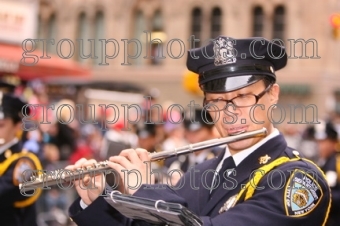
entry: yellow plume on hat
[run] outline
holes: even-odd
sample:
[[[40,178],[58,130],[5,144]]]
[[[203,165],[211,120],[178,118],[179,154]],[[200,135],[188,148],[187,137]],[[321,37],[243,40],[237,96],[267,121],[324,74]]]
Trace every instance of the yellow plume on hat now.
[[[183,86],[186,91],[192,94],[200,96],[203,96],[203,93],[199,86],[198,79],[198,74],[195,73],[190,71],[186,71],[184,74],[183,79]]]

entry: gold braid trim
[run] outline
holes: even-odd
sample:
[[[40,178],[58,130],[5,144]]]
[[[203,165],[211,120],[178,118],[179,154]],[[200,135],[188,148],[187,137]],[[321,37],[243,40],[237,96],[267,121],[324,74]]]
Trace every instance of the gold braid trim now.
[[[265,165],[259,168],[251,180],[241,189],[236,198],[236,203],[238,202],[244,193],[245,192],[246,192],[244,200],[246,200],[252,197],[255,191],[255,189],[264,175],[265,175],[274,168],[287,162],[292,162],[297,161],[301,159],[299,157],[291,159],[287,157],[281,157],[267,165]],[[326,224],[328,217],[331,205],[331,192],[329,187],[330,200],[328,205],[325,219],[323,223],[323,226]],[[325,175],[321,169],[313,162],[307,159],[302,160],[307,161],[314,165],[321,173],[325,180]],[[337,167],[340,167],[340,160],[337,165]]]

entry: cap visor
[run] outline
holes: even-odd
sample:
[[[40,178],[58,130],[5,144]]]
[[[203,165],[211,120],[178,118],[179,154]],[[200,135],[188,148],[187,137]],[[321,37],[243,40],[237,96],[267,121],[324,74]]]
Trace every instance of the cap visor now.
[[[238,76],[223,78],[215,79],[207,82],[201,85],[201,89],[205,92],[216,93],[225,92],[229,92],[240,89],[255,83],[264,78],[264,76],[262,75],[241,75],[243,76]]]

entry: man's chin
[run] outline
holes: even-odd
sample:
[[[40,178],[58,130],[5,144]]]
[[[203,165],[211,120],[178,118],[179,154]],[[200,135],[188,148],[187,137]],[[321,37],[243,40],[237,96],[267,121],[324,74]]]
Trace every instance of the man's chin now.
[[[237,152],[242,151],[254,145],[257,141],[253,138],[248,138],[250,139],[247,139],[231,143],[228,145],[229,149],[230,149]]]

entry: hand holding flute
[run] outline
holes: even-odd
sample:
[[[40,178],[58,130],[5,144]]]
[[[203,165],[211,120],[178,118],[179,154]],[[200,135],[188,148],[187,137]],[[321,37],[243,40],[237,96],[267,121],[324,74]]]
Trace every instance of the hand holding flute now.
[[[154,184],[154,177],[152,176],[146,175],[147,169],[146,170],[147,164],[144,164],[144,162],[151,162],[151,156],[147,150],[138,148],[139,149],[128,149],[124,150],[117,156],[113,156],[109,158],[109,161],[107,161],[107,165],[114,170],[119,173],[119,178],[118,189],[121,193],[130,194],[132,195],[137,190],[136,188],[132,189],[128,185],[134,186],[135,185],[139,185],[147,183],[150,184]],[[91,175],[89,174],[85,175],[83,179],[79,180],[74,180],[73,182],[78,194],[86,205],[90,204],[103,193],[105,186],[105,177],[103,173],[99,173],[101,174]],[[79,160],[73,165],[67,166],[66,169],[71,170],[75,170],[81,168],[85,168],[92,165],[97,162],[93,159],[87,160],[83,158]],[[135,172],[140,172],[139,177],[134,173],[129,174],[128,183],[124,180],[126,172],[132,170]]]
[[[120,176],[119,181],[116,180],[118,190],[124,193],[133,194],[141,184],[154,184],[154,178],[150,177],[150,171],[146,168],[151,166],[144,163],[147,162],[162,160],[170,157],[192,153],[199,150],[239,141],[245,139],[257,137],[261,136],[265,136],[267,132],[265,128],[248,132],[244,132],[239,134],[222,138],[214,139],[192,144],[182,147],[177,148],[174,150],[152,153],[151,154],[144,149],[127,149],[122,151],[119,156],[112,156],[109,160],[102,162],[98,162],[94,160],[79,159],[75,165],[66,166],[65,170],[71,172],[71,175],[63,170],[58,170],[49,175],[41,175],[31,178],[31,181],[27,181],[19,185],[20,190],[24,192],[65,182],[68,183],[73,182],[75,187],[85,203],[88,204],[95,200],[98,196],[102,194],[105,186],[105,178],[104,174],[107,170],[116,172],[114,176]],[[126,174],[131,171],[136,173],[130,173],[126,179]],[[148,171],[149,175],[146,175]]]

